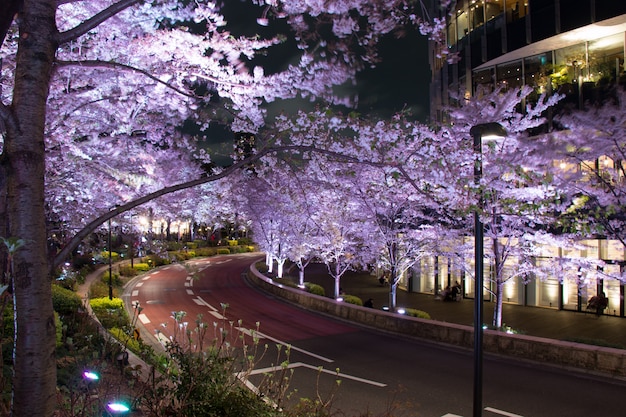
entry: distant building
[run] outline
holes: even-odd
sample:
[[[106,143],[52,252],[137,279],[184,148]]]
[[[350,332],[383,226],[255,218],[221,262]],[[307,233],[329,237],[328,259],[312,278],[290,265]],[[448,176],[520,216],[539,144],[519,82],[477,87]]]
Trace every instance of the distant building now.
[[[450,53],[457,55],[458,61],[451,63],[435,56],[436,52],[431,44],[431,119],[440,121],[446,118],[442,108],[454,104],[452,97],[468,98],[500,86],[515,88],[524,85],[532,86],[537,94],[559,92],[566,96],[560,105],[582,108],[585,102],[602,101],[616,84],[626,85],[624,62],[626,39],[626,0],[459,0],[453,5],[455,10],[440,10],[436,8],[440,1],[432,0],[432,15],[447,16],[447,46]],[[606,292],[609,298],[609,309],[604,313],[625,317],[625,286],[616,280],[593,279],[591,284],[581,286],[572,281],[560,283],[556,276],[554,280],[524,284],[520,279],[506,284],[504,301],[517,304],[582,311],[590,297],[602,291]],[[445,257],[430,257],[422,260],[400,284],[411,291],[436,293],[440,289],[457,281],[463,282],[464,295],[474,297],[472,285],[457,266]],[[606,260],[606,273],[624,271],[626,260],[625,248],[619,242],[591,239],[585,241],[589,249],[574,255]],[[546,248],[546,257],[570,256],[558,248]],[[489,265],[485,265],[486,276],[491,273]]]

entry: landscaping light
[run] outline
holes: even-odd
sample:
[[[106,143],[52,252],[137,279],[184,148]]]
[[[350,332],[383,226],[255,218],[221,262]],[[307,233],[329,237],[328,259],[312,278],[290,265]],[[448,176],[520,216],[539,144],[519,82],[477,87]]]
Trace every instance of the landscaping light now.
[[[121,402],[112,402],[106,405],[109,412],[113,415],[120,415],[128,413],[130,411],[130,407],[125,404]]]
[[[87,371],[83,372],[83,378],[86,380],[91,381],[95,381],[99,380],[99,376],[97,373],[90,371]]]

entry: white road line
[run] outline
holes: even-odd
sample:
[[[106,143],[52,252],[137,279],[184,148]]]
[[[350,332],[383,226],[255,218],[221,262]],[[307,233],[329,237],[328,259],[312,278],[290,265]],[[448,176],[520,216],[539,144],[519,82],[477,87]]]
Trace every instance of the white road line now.
[[[190,287],[191,285],[192,284],[188,281],[187,280],[184,284],[185,287]]]
[[[297,368],[301,367],[324,373],[339,377],[344,379],[348,379],[374,386],[381,387],[386,387],[386,384],[367,379],[362,378],[326,369],[322,367],[315,366],[300,362],[297,362],[286,365],[288,369]],[[277,366],[260,369],[253,370],[250,375],[260,374],[282,370],[284,366]]]
[[[149,276],[145,276],[147,277],[143,277],[142,280],[143,281],[145,281],[149,279],[151,277]]]
[[[166,347],[167,343],[169,343],[169,339],[164,335],[160,332],[157,332],[155,336],[158,342],[161,343],[162,346]]]
[[[148,317],[144,314],[142,313],[143,314],[139,314],[138,318],[143,324],[147,324],[151,322],[150,321]]]
[[[139,291],[137,290],[133,290],[131,294],[132,297],[137,297],[139,293]]]
[[[218,311],[217,308],[214,307],[200,297],[197,297],[197,299],[201,301],[203,304],[204,305],[213,311]]]
[[[294,346],[291,344],[281,341],[280,340],[264,334],[258,331],[254,331],[254,335],[258,337],[270,340],[274,342],[285,346],[289,346],[291,350],[300,352],[323,361],[330,363],[334,362],[334,360],[324,357]],[[237,330],[251,336],[253,332],[249,329],[243,328],[241,327],[237,327]]]
[[[523,416],[516,414],[508,412],[490,407],[487,407],[483,409],[486,411],[488,411],[497,414],[509,417],[523,417]]]
[[[191,289],[187,289],[186,291],[188,295],[194,295],[193,290]]]
[[[142,282],[140,282],[136,284],[135,287],[140,287],[145,283]]]
[[[210,311],[209,313],[215,317],[220,320],[225,320],[225,316],[216,311]]]

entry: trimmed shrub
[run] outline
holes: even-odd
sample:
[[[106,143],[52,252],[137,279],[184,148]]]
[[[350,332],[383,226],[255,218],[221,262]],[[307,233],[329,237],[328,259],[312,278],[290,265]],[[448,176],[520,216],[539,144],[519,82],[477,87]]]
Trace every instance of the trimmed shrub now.
[[[107,297],[102,297],[100,298],[95,298],[90,300],[90,304],[94,313],[105,328],[110,329],[116,327],[121,328],[129,324],[128,316],[124,307],[122,299],[118,298],[114,298],[111,300]]]
[[[117,262],[119,259],[119,253],[112,251],[111,254],[111,258],[112,262]],[[109,251],[102,251],[100,254],[101,258],[108,262],[109,256]]]
[[[142,263],[135,263],[133,267],[136,271],[141,272],[146,272],[150,270],[151,268],[149,264],[141,262]]]
[[[362,299],[356,296],[350,295],[344,295],[343,297],[343,301],[347,303],[359,306],[363,306],[363,302]]]
[[[226,248],[218,248],[217,250],[217,254],[220,255],[226,255],[231,253],[230,249]]]
[[[321,296],[325,296],[325,291],[323,287],[317,284],[312,283],[308,282],[305,282],[305,288],[307,292],[317,295]]]
[[[421,310],[410,308],[406,308],[405,313],[408,316],[426,319],[431,319],[431,316],[426,312]]]
[[[52,299],[54,311],[62,315],[69,315],[75,313],[82,305],[82,301],[80,297],[74,292],[58,285],[52,284]]]
[[[228,240],[228,246],[238,246],[238,240],[234,239],[230,239],[232,240]]]

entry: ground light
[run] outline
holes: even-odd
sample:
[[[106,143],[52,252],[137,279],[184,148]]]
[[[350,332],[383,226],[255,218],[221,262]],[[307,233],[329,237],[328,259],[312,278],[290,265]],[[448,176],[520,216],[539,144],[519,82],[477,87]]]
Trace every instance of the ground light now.
[[[106,407],[109,414],[113,416],[117,416],[126,414],[130,411],[130,407],[122,402],[117,401],[113,401],[113,402],[108,403]]]
[[[91,382],[98,381],[100,377],[98,376],[100,375],[95,372],[91,371],[88,370],[83,372],[83,377],[86,381]]]
[[[483,205],[483,195],[480,189],[480,181],[482,177],[482,146],[483,140],[494,140],[506,137],[506,130],[498,123],[486,123],[473,126],[470,130],[473,140],[473,148],[475,156],[474,171],[474,183],[479,189],[479,199],[477,207],[474,211],[475,235],[475,272],[474,276],[475,282],[474,307],[474,381],[473,404],[473,417],[482,417],[483,353],[483,276],[484,272],[483,265],[483,239],[484,229],[480,216]]]

